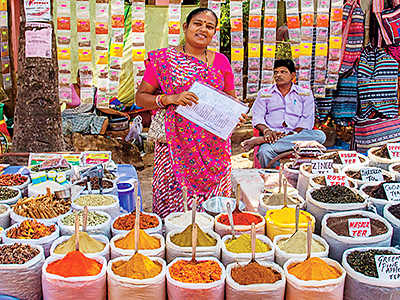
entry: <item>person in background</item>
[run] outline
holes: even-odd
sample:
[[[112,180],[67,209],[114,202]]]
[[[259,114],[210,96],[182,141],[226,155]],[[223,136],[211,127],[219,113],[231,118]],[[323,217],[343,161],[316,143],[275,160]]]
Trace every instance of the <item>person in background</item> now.
[[[97,102],[97,89],[95,92],[94,103],[81,103],[80,92],[81,87],[80,72],[78,71],[76,79],[78,83],[74,84],[71,84],[72,101],[67,104],[66,108],[62,113],[62,129],[64,135],[69,135],[75,132],[86,134],[104,134],[108,126],[108,116],[118,116],[130,119],[129,114],[109,108],[96,108],[106,116],[99,116],[93,111]]]
[[[260,136],[242,142],[242,149],[246,152],[259,145],[259,149],[256,155],[262,167],[265,168],[272,159],[280,153],[290,150],[294,147],[293,141],[298,141],[315,140],[322,144],[326,137],[323,131],[313,129],[315,119],[315,106],[313,94],[310,90],[304,90],[292,82],[296,75],[294,62],[288,58],[284,60],[276,60],[274,67],[274,79],[276,83],[268,89],[264,89],[259,91],[253,106],[253,127],[260,131]]]
[[[169,213],[183,211],[182,186],[188,188],[189,206],[192,201],[194,195],[197,195],[200,207],[203,201],[214,196],[229,196],[231,191],[231,151],[230,140],[225,141],[185,118],[174,112],[178,105],[194,105],[198,102],[198,98],[195,94],[188,91],[194,82],[206,83],[236,98],[233,73],[228,58],[221,54],[206,49],[216,31],[218,19],[212,10],[205,8],[197,8],[189,13],[183,26],[185,37],[185,45],[165,48],[149,52],[144,77],[135,98],[138,106],[149,109],[157,109],[166,108],[165,119],[165,129],[166,141],[157,141],[155,145],[154,177],[153,182],[153,211],[164,219]]]

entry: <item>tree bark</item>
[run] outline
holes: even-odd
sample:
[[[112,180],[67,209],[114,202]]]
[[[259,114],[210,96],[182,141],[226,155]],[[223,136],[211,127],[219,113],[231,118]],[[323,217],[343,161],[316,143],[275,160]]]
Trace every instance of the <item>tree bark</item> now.
[[[17,97],[14,121],[14,132],[12,152],[55,152],[64,150],[64,145],[61,124],[61,114],[58,91],[58,74],[57,51],[53,21],[48,23],[52,25],[52,44],[51,59],[38,57],[28,58],[25,57],[25,32],[34,28],[25,26],[26,22],[24,8],[24,1],[20,0],[21,9],[20,12],[21,19],[19,39],[18,67],[19,73],[17,87]],[[53,7],[53,0],[50,6]]]

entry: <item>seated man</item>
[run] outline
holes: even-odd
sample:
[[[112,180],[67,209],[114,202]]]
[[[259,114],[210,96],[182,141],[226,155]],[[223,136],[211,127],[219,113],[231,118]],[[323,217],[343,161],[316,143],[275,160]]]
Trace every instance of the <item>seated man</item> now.
[[[276,83],[271,88],[260,90],[254,103],[253,108],[253,127],[260,131],[260,137],[254,137],[241,143],[243,151],[249,151],[255,146],[260,145],[257,157],[262,167],[265,168],[270,161],[281,152],[291,150],[294,145],[291,141],[304,140],[315,140],[321,143],[325,141],[326,136],[321,130],[312,130],[314,123],[315,107],[313,94],[308,90],[304,90],[292,82],[295,77],[295,66],[292,60],[287,59],[283,60],[276,60],[274,67],[274,79]]]

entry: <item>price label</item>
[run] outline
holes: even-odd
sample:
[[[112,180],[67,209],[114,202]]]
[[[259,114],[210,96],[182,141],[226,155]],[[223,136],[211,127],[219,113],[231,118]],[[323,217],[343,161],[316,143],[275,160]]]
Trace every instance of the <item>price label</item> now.
[[[399,280],[400,278],[400,255],[376,255],[375,257],[375,261],[378,273],[378,275],[379,279],[390,280]]]
[[[336,173],[325,173],[325,177],[326,185],[329,186],[339,185],[344,186],[349,186],[349,183],[346,175],[344,175]]]
[[[329,160],[311,160],[312,168],[312,173],[315,174],[333,173],[333,160],[331,159],[327,159]]]
[[[382,170],[377,168],[361,168],[360,171],[362,179],[362,181],[384,181]]]
[[[389,201],[400,201],[400,183],[384,183],[383,186],[386,194]]]
[[[352,237],[358,238],[363,237],[367,237],[371,235],[371,223],[369,218],[349,218],[348,221],[349,231],[349,235]]]
[[[105,163],[111,160],[111,151],[85,151],[83,154],[83,162],[85,166],[91,165],[95,165]]]
[[[66,159],[72,166],[79,166],[80,164],[81,158],[81,154],[62,154],[62,157]]]
[[[389,155],[391,159],[400,159],[400,143],[388,143],[387,146],[387,150],[388,148]]]
[[[357,152],[355,151],[338,151],[341,161],[343,165],[355,164],[359,164],[360,162],[359,157],[358,159]]]

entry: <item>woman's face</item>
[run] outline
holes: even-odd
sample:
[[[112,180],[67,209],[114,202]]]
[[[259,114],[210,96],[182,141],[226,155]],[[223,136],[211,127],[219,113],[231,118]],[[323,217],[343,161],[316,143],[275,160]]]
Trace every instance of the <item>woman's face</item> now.
[[[185,35],[186,43],[196,47],[207,47],[216,31],[216,26],[217,26],[215,17],[209,12],[202,12],[197,14],[191,19],[189,24],[185,23],[183,24],[183,28]]]

